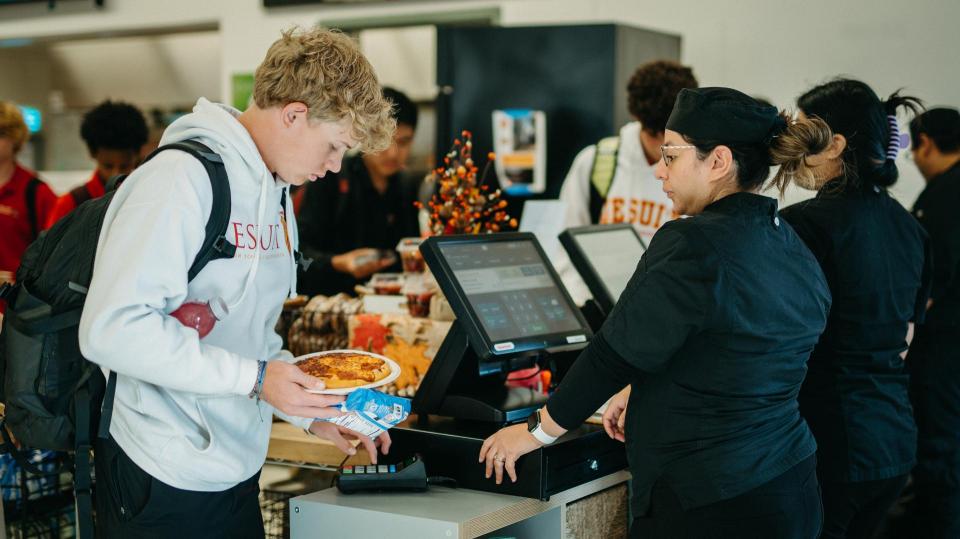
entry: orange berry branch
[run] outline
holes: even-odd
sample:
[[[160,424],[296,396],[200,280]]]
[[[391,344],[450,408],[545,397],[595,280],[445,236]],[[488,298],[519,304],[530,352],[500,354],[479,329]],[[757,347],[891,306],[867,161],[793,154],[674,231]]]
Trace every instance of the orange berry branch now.
[[[482,174],[478,177],[478,169],[472,157],[472,134],[465,129],[461,134],[463,140],[455,139],[452,150],[443,157],[443,166],[436,169],[431,174],[432,180],[438,183],[437,192],[427,204],[431,232],[436,235],[451,234],[475,234],[487,232],[496,232],[517,227],[517,221],[509,216],[505,210],[507,202],[501,198],[500,189],[491,190],[484,182],[496,156],[493,152],[487,153],[487,161]],[[414,204],[419,208],[423,208],[422,204],[418,202]]]

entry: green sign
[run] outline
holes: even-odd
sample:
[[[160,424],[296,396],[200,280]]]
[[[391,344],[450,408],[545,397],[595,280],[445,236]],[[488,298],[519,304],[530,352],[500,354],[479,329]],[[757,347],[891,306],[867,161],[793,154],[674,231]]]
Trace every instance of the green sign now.
[[[234,108],[243,111],[247,108],[251,101],[253,91],[254,79],[254,75],[250,73],[235,73],[232,77],[232,82],[231,86],[232,94],[232,104]]]

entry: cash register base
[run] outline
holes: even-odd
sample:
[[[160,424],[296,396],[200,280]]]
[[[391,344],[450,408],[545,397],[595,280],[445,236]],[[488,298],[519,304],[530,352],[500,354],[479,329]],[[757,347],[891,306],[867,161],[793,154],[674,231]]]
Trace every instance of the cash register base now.
[[[497,485],[493,477],[485,479],[485,465],[478,462],[480,448],[484,440],[501,427],[492,423],[469,422],[430,415],[426,422],[409,424],[391,429],[392,445],[390,454],[405,458],[415,454],[421,456],[429,476],[452,478],[462,488],[547,500],[554,494],[624,469],[627,465],[624,444],[609,438],[601,427],[587,424],[566,434],[553,444],[538,449],[520,458],[516,464],[517,482],[513,483],[505,473],[502,485]]]

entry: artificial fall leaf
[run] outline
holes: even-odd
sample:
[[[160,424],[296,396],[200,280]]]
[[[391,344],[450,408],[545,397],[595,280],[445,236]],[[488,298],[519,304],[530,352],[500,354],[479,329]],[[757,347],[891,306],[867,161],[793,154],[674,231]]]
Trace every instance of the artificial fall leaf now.
[[[383,355],[383,351],[386,344],[389,329],[380,323],[382,317],[378,314],[358,314],[356,317],[357,323],[353,330],[353,338],[351,342],[351,347],[355,349],[359,349]]]
[[[426,354],[427,343],[417,343],[411,344],[396,336],[391,336],[384,348],[384,355],[396,361],[401,366],[401,374],[394,383],[397,387],[402,388],[418,385],[421,376],[425,374],[431,363]]]

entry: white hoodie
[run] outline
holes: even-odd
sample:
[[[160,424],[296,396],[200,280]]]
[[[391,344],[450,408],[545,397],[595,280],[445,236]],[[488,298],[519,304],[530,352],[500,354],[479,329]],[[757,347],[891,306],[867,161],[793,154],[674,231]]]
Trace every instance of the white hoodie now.
[[[238,247],[234,258],[211,261],[188,286],[187,271],[203,242],[205,225],[212,208],[212,185],[200,161],[178,150],[165,150],[133,172],[116,194],[106,214],[99,240],[92,280],[80,324],[80,348],[86,358],[119,375],[110,432],[118,444],[136,464],[158,480],[184,490],[223,491],[252,476],[263,464],[269,439],[273,407],[246,397],[256,383],[257,361],[281,358],[281,339],[274,330],[285,297],[295,289],[296,269],[285,239],[296,250],[296,228],[291,210],[285,231],[281,219],[281,193],[288,185],[272,177],[247,130],[238,122],[236,110],[200,98],[192,113],[177,120],[165,131],[161,144],[197,138],[221,156],[229,179],[232,205],[227,239]],[[229,306],[229,314],[203,339],[169,315],[187,300],[204,301],[220,296]],[[308,426],[309,420],[291,418],[298,426]]]
[[[641,123],[634,121],[623,126],[619,132],[620,142],[615,173],[599,218],[599,224],[621,223],[630,222],[647,245],[657,230],[666,222],[677,217],[673,212],[673,203],[662,190],[661,182],[655,177],[654,166],[649,164],[640,141]],[[564,228],[592,225],[589,206],[590,200],[590,179],[596,152],[596,144],[583,149],[576,157],[564,181],[560,195],[565,207]],[[592,296],[564,251],[556,256],[555,264],[564,283],[574,300],[580,305]]]

